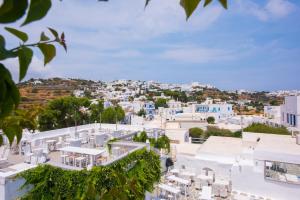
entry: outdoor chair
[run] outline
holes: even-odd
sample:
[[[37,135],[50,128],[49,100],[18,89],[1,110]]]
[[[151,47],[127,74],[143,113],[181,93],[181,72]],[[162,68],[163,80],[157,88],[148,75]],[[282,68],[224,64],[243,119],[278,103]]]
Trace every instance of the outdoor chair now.
[[[223,187],[220,191],[220,197],[225,198],[228,196],[227,190],[224,188]]]
[[[10,151],[9,147],[8,149],[7,147],[4,151],[4,152],[1,158],[0,157],[0,161],[7,161]]]

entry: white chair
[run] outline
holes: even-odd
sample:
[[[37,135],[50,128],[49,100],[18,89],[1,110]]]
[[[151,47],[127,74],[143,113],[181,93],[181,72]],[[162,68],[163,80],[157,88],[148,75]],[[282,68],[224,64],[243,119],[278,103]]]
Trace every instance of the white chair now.
[[[199,178],[195,178],[194,182],[196,190],[197,189],[201,189],[201,182]]]
[[[5,147],[4,146],[0,146],[0,158],[2,158],[4,153]]]
[[[226,189],[225,188],[221,188],[223,189],[220,189],[220,197],[225,198],[228,196],[228,193]]]
[[[217,197],[221,196],[220,195],[220,188],[218,186],[214,185],[212,187],[212,194]]]
[[[198,199],[203,200],[212,200],[212,188],[207,186],[205,186],[201,189],[203,190],[200,192],[200,198]]]
[[[9,152],[10,154],[10,149],[8,148],[7,147],[4,151],[4,152],[1,158],[0,157],[0,161],[7,161],[8,160]]]

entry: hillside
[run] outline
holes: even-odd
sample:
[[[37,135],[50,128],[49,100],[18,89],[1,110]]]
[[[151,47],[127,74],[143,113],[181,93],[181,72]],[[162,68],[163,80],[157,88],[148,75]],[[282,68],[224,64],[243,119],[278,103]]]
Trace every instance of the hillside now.
[[[66,96],[72,95],[73,91],[77,89],[84,89],[85,87],[89,87],[97,82],[92,81],[77,79],[69,79],[54,78],[50,79],[31,79],[21,83],[17,85],[20,91],[21,97],[21,102],[18,108],[25,108],[23,109],[29,108],[36,105],[44,105],[50,100],[61,97]]]

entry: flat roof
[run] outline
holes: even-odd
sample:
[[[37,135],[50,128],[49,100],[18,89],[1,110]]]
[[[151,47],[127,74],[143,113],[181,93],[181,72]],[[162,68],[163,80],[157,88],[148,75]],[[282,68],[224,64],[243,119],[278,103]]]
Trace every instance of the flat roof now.
[[[59,149],[59,151],[70,152],[77,153],[81,154],[94,155],[94,156],[99,155],[105,152],[107,150],[101,149],[96,149],[88,148],[76,147],[69,146]]]
[[[236,156],[241,154],[242,152],[242,139],[238,138],[226,137],[214,136],[210,136],[207,140],[207,141],[203,143],[198,152],[198,155],[205,153],[208,154],[212,154],[224,156]]]
[[[0,173],[0,179],[3,178],[4,178],[4,179],[15,175],[19,173],[35,167],[38,166],[34,164],[20,163],[18,164],[12,165],[6,168],[3,168],[1,172]]]
[[[278,135],[272,134],[250,133],[246,133],[249,134],[255,134],[255,137],[259,137],[260,139],[255,148],[254,153],[254,159],[275,161],[291,163],[300,164],[300,145],[296,144],[296,138],[293,137],[289,135]]]

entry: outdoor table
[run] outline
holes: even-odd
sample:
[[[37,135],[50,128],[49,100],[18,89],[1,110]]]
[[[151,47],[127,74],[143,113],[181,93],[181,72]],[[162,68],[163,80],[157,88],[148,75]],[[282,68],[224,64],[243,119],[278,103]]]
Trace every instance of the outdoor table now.
[[[67,138],[67,142],[71,144],[69,145],[75,147],[80,147],[81,145],[81,140],[83,140],[79,138],[77,139],[73,138],[69,138],[68,140]]]
[[[107,151],[103,149],[102,150],[98,149],[86,148],[78,147],[68,146],[60,149],[59,148],[59,152],[60,150],[63,155],[65,152],[71,153],[75,153],[83,155],[87,155],[90,156],[91,160],[90,164],[94,165],[95,159],[98,155],[99,156],[105,152]]]
[[[213,184],[213,190],[216,191],[221,194],[221,190],[227,190],[225,191],[229,192],[229,184],[230,184],[228,180],[218,179],[217,178]]]
[[[178,169],[173,169],[169,171],[174,174],[179,174],[180,172],[180,170]]]
[[[212,184],[213,182],[213,177],[214,176],[201,174],[196,177],[199,179],[205,181],[207,181],[208,184]]]
[[[180,175],[188,176],[192,178],[193,178],[197,175],[195,173],[186,171],[184,171],[180,173],[182,174]]]
[[[171,193],[175,195],[175,199],[177,199],[177,196],[180,192],[180,190],[171,186],[164,184],[160,184],[157,186],[161,189]]]
[[[76,157],[75,160],[75,166],[77,166],[77,162],[81,163],[79,165],[80,168],[82,168],[82,161],[86,160],[86,158],[84,157]]]
[[[185,187],[185,198],[187,194],[187,187],[190,183],[190,181],[185,179],[179,178],[181,177],[177,177],[173,175],[166,178],[169,180],[174,181],[178,183],[183,184]]]
[[[216,179],[214,184],[223,185],[224,186],[228,186],[229,185],[229,181],[227,180],[220,179]]]

